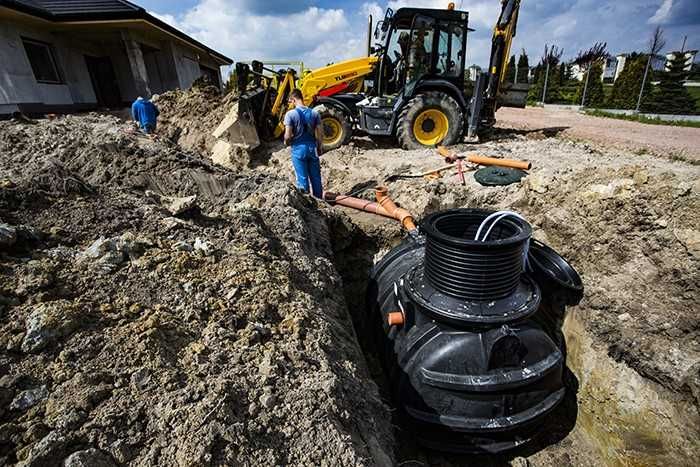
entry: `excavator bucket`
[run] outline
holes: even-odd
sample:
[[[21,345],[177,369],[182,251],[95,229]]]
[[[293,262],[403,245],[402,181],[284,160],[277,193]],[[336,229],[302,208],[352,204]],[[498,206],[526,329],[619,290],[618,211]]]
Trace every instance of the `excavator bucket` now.
[[[530,85],[526,83],[506,83],[501,87],[498,99],[499,106],[510,107],[525,108]]]

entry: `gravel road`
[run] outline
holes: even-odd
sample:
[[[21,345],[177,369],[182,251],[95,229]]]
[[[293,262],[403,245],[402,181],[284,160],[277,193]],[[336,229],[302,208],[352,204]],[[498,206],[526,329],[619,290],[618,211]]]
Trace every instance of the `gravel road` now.
[[[547,135],[559,133],[574,139],[586,139],[605,146],[631,150],[640,153],[648,152],[663,156],[685,159],[694,163],[700,163],[700,128],[663,125],[654,125],[608,118],[588,116],[570,110],[529,107],[525,109],[509,108],[501,108],[497,113],[497,126],[535,131],[542,130]]]

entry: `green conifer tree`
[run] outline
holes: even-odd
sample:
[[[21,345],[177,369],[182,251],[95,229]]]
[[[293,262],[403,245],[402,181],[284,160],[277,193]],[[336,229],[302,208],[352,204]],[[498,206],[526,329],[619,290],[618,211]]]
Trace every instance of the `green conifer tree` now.
[[[559,85],[563,86],[567,84],[568,82],[572,80],[573,76],[572,68],[570,63],[563,63],[559,65],[558,76],[558,81]]]
[[[237,75],[234,69],[229,74],[228,78],[224,84],[224,94],[227,94],[231,92],[236,92],[237,90]]]
[[[686,59],[684,54],[677,53],[673,55],[672,59],[667,63],[668,70],[660,76],[660,81],[648,104],[643,110],[648,110],[659,113],[674,114],[691,114],[695,113],[695,103],[685,87],[684,83],[689,73],[685,71],[686,63]]]
[[[523,49],[521,54],[518,60],[517,73],[517,83],[528,83],[529,65],[529,60],[527,55],[524,49]]]
[[[607,104],[608,107],[619,109],[635,109],[642,83],[648,57],[643,55],[638,55],[633,57],[629,57],[626,62],[625,67],[614,84],[610,98]],[[647,80],[645,84],[645,89],[642,99],[642,105],[644,105],[649,96],[651,89],[651,80]]]
[[[590,70],[585,73],[579,87],[574,100],[579,103],[581,102],[586,81],[589,73],[590,73],[590,78],[588,82],[584,104],[585,107],[601,107],[605,101],[602,79],[601,81],[602,71],[602,65],[599,60],[591,66]]]

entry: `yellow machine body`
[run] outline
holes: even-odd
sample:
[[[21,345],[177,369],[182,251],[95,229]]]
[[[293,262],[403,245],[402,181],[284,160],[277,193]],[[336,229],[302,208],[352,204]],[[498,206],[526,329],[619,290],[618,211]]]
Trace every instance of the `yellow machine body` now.
[[[277,95],[271,111],[272,115],[276,117],[278,123],[274,131],[274,137],[280,137],[284,131],[283,116],[290,108],[287,103],[289,92],[296,87],[301,90],[305,105],[311,105],[315,96],[323,91],[333,87],[348,84],[344,87],[343,92],[361,92],[365,77],[374,71],[374,67],[378,61],[378,57],[369,56],[360,58],[347,60],[316,69],[306,73],[295,82],[295,73],[289,69],[276,89]]]
[[[341,84],[348,83],[352,84],[343,92],[357,92],[361,90],[364,79],[364,77],[373,72],[375,66],[379,59],[378,57],[371,56],[347,60],[316,69],[306,74],[299,80],[298,85],[302,92],[305,104],[310,105],[314,97],[322,91]]]

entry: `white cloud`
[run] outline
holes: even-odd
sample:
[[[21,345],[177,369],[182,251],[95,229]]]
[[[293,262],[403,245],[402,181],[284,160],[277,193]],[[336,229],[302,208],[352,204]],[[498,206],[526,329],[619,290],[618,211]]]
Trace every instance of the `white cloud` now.
[[[384,16],[385,9],[380,6],[377,2],[366,2],[361,5],[358,14],[365,18],[366,18],[370,15],[372,15],[374,21],[380,21]]]
[[[454,2],[457,10],[464,10],[469,12],[469,21],[472,26],[480,27],[484,26],[493,27],[497,19],[500,12],[500,2],[484,0],[476,1],[461,2],[458,0]],[[394,10],[403,7],[411,7],[440,9],[445,9],[450,1],[447,0],[390,0],[386,5]]]
[[[255,14],[246,7],[246,0],[202,0],[200,3],[180,16],[153,14],[159,18],[191,35],[216,50],[222,52],[236,61],[248,61],[254,59],[281,60],[303,60],[307,66],[319,66],[342,58],[362,55],[363,41],[352,27],[343,9],[324,9],[316,7],[309,7],[302,11],[286,14]]]
[[[372,14],[376,22],[382,19],[386,8],[390,7],[395,10],[405,6],[444,9],[448,3],[444,0],[410,0],[368,1],[352,12],[337,8],[308,7],[300,11],[288,13],[273,11],[265,12],[262,8],[251,9],[250,0],[201,0],[196,6],[177,16],[152,12],[158,18],[191,35],[207,45],[237,61],[248,61],[253,59],[284,60],[303,60],[308,67],[322,66],[328,63],[364,55],[367,15]],[[498,1],[477,0],[468,4],[471,25],[479,30],[478,37],[490,37],[490,31],[497,18],[500,8]],[[489,43],[487,47],[468,51],[470,59],[479,63],[488,62]]]
[[[652,24],[659,24],[665,22],[669,16],[670,13],[673,6],[673,0],[664,0],[655,13],[649,20],[648,22]]]

